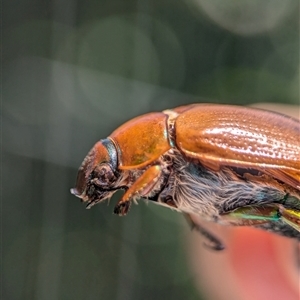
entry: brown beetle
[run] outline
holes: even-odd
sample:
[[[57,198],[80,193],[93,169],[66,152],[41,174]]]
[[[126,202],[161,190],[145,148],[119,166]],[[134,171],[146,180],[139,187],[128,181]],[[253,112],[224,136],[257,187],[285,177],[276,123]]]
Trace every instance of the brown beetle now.
[[[169,110],[143,115],[129,121],[117,129],[108,138],[98,141],[88,154],[79,168],[76,187],[70,191],[85,202],[88,208],[110,197],[119,189],[124,189],[125,193],[116,205],[114,212],[119,215],[126,215],[130,207],[131,201],[144,198],[172,208],[184,213],[193,224],[193,215],[199,215],[207,220],[229,225],[243,225],[254,226],[300,240],[300,124],[298,120],[279,114],[262,110],[237,106],[206,104],[194,104]],[[205,229],[196,224],[196,228],[212,242],[215,249],[223,249],[222,244]]]

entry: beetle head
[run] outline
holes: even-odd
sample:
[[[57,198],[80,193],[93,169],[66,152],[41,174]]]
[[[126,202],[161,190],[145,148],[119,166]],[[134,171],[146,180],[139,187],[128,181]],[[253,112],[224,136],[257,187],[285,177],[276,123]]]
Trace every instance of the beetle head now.
[[[117,170],[118,161],[117,156],[117,151],[113,142],[109,139],[98,141],[93,147],[83,161],[78,171],[76,184],[75,188],[71,189],[71,193],[82,199],[82,201],[87,203],[87,209],[102,201],[111,197],[118,188],[117,186],[118,180],[120,176]]]

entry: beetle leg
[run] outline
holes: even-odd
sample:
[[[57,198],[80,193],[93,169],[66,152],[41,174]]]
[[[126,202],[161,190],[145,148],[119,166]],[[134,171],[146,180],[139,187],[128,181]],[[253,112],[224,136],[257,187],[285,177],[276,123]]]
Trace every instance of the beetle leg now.
[[[145,171],[132,185],[125,193],[116,205],[114,211],[114,213],[119,215],[122,216],[126,215],[130,207],[130,200],[131,200],[135,197],[144,197],[150,192],[157,182],[161,175],[162,170],[161,166],[157,165],[154,166],[152,166]]]
[[[277,205],[273,206],[255,207],[256,206],[248,207],[242,207],[234,211],[227,214],[222,215],[222,221],[228,221],[231,225],[242,226],[248,226],[257,225],[265,223],[272,221],[277,221],[281,220],[299,232],[300,232],[300,210],[286,208],[282,205]]]
[[[221,241],[205,228],[201,225],[193,220],[193,218],[191,214],[184,214],[185,217],[191,227],[192,230],[197,230],[204,238],[208,240],[210,244],[204,243],[204,246],[215,251],[220,251],[225,249],[225,248]]]
[[[283,221],[292,227],[299,232],[300,232],[300,212],[299,210],[291,209],[286,208],[281,205],[279,205],[279,212]]]
[[[241,207],[229,213],[221,215],[221,222],[223,221],[227,222],[231,225],[240,226],[250,226],[262,224],[272,221],[278,221],[281,217],[281,213],[279,211],[277,206],[248,206],[246,207]]]

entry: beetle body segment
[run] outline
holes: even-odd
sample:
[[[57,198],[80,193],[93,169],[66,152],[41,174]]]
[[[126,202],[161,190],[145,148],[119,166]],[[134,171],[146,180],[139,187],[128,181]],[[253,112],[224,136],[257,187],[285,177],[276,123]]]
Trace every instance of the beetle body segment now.
[[[119,168],[123,170],[143,167],[150,164],[170,149],[168,138],[167,123],[167,115],[160,113],[150,113],[134,119],[124,124],[111,134],[111,138],[117,146],[119,155]]]
[[[96,143],[80,167],[75,188],[71,192],[81,198],[89,207],[110,197],[117,189],[126,189],[125,193],[114,209],[116,214],[125,215],[129,210],[131,201],[142,197],[161,205],[167,206],[189,215],[197,214],[208,220],[230,225],[249,225],[258,227],[300,240],[300,123],[296,120],[276,113],[250,108],[226,105],[194,104],[158,113],[147,114],[127,122],[112,133],[109,138]]]

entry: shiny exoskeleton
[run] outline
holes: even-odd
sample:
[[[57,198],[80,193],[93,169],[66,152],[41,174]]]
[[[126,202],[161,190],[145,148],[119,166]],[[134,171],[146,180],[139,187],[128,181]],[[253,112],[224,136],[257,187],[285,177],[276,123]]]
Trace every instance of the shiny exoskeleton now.
[[[195,227],[213,242],[216,249],[222,249],[222,244],[207,231],[192,221],[195,214],[207,220],[227,225],[256,226],[282,235],[300,240],[300,124],[298,120],[279,114],[267,111],[237,106],[205,104],[194,104],[160,112],[146,114],[129,121],[117,129],[107,138],[96,143],[84,160],[78,172],[76,187],[70,191],[87,204],[88,208],[110,197],[119,189],[126,190],[113,211],[119,215],[126,215],[133,200],[144,198],[184,213]]]

